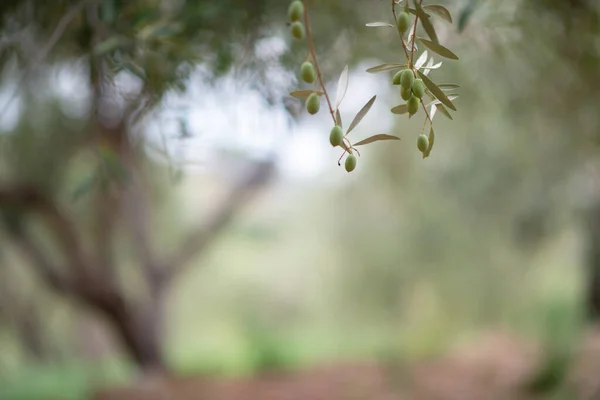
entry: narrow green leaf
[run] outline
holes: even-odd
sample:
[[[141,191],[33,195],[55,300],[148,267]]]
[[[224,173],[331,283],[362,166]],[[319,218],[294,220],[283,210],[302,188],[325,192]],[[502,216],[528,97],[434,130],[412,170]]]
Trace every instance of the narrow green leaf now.
[[[457,111],[456,107],[454,105],[448,98],[444,92],[433,82],[425,75],[421,71],[417,71],[417,72],[423,81],[426,86],[437,99],[438,99],[445,105],[452,110]]]
[[[350,125],[346,133],[347,136],[360,122],[369,111],[374,103],[376,99],[376,95],[370,99],[356,115]]]
[[[430,108],[429,114],[430,114],[429,118],[432,122],[437,112],[437,109],[435,105],[432,105]]]
[[[123,64],[123,67],[136,76],[141,79],[144,80],[146,79],[146,73],[144,69],[140,66],[134,62],[130,60],[126,60]]]
[[[438,43],[439,41],[438,37],[432,24],[429,17],[423,10],[419,5],[417,8],[417,12],[420,20],[424,29],[433,42]]]
[[[441,102],[438,98],[437,100],[434,96],[434,100],[426,105],[427,106],[439,104],[441,104]],[[447,97],[451,102],[460,96],[453,94],[452,95],[448,94]]]
[[[477,0],[470,0],[470,2],[461,10],[458,23],[458,31],[461,32],[465,29],[466,26],[468,21],[473,13],[480,2]]]
[[[433,106],[437,104],[441,104],[442,102],[439,100],[435,98],[436,97],[432,95],[433,99],[433,101],[429,103],[427,103],[425,107]],[[448,100],[453,101],[458,98],[458,95],[456,94],[449,94],[448,96],[447,94]]]
[[[335,104],[335,109],[338,109],[347,91],[348,86],[349,72],[347,64],[343,70],[339,78],[338,83]]]
[[[453,119],[453,118],[449,111],[441,104],[436,104],[435,106],[437,109],[439,111],[452,121]]]
[[[440,63],[428,65],[421,68],[421,69],[426,70],[438,69],[439,68],[442,66],[442,62],[438,62]]]
[[[423,10],[429,11],[439,16],[443,19],[451,23],[453,22],[452,19],[451,15],[448,9],[443,6],[439,5],[425,5],[424,7],[423,5]]]
[[[446,89],[450,90],[453,89],[460,88],[460,86],[456,84],[439,84],[438,87],[442,89]]]
[[[378,21],[375,22],[371,22],[366,24],[367,27],[393,27],[395,26],[389,23]]]
[[[365,71],[369,73],[373,73],[384,72],[399,69],[406,68],[407,66],[406,64],[392,63],[383,63],[385,64],[378,65],[370,68]]]
[[[114,36],[103,41],[94,47],[93,51],[94,55],[99,56],[109,53],[118,49],[122,47],[128,46],[131,42],[127,39],[122,37]]]
[[[429,56],[428,52],[426,49],[417,60],[414,64],[414,66],[416,69],[420,69],[426,63]]]
[[[399,115],[408,113],[408,109],[407,104],[401,104],[391,109],[391,112],[395,114],[399,114]]]
[[[339,111],[339,109],[337,109],[336,112],[336,124],[343,128],[342,120],[341,115]]]
[[[306,99],[311,95],[309,94],[315,93],[319,96],[321,96],[325,93],[319,91],[307,90],[297,90],[299,91],[294,91],[289,93],[290,95],[291,96],[296,98],[305,100]]]
[[[429,145],[427,149],[423,153],[423,159],[427,158],[429,156],[434,144],[435,136],[434,131],[432,126],[430,127],[429,138]]]
[[[378,141],[389,140],[401,140],[398,137],[386,134],[378,134],[365,139],[353,144],[353,148],[354,147],[371,143]]]
[[[76,201],[89,192],[93,187],[93,186],[99,182],[99,173],[94,173],[87,177],[76,186],[71,195],[71,200]]]
[[[417,37],[417,39],[432,51],[444,57],[455,60],[459,60],[459,57],[450,50],[447,48],[439,44],[420,37]]]

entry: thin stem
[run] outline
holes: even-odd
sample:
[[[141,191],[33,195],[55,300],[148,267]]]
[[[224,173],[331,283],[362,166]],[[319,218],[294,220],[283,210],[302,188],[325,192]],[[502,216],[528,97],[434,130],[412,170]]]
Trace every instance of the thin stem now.
[[[432,127],[433,123],[429,113],[427,109],[427,107],[422,99],[421,98],[421,103],[423,107],[425,113]],[[427,120],[425,121],[426,123],[427,121]]]
[[[408,50],[405,45],[403,35],[402,33],[398,31],[398,33],[400,36],[402,47],[405,53],[407,60],[409,59],[409,55]],[[397,25],[397,15],[395,7],[395,0],[391,0],[392,10],[393,15],[395,24]]]
[[[331,116],[333,120],[334,124],[336,123],[335,112],[332,106],[330,99],[323,81],[322,75],[319,67],[317,59],[311,32],[310,27],[310,22],[309,18],[308,5],[306,0],[303,0],[304,8],[305,8],[304,17],[307,38],[309,45],[309,49],[316,71],[319,83],[324,93]]]
[[[349,150],[350,149],[352,148],[352,144],[351,143],[347,137],[344,137],[343,140],[347,143],[346,146]]]
[[[416,13],[415,22],[412,36],[411,41],[411,49],[409,63],[409,68],[412,68],[413,66],[414,53],[415,47],[416,31],[418,23],[419,16],[418,9],[420,9],[422,4],[423,0],[419,0],[419,6]]]

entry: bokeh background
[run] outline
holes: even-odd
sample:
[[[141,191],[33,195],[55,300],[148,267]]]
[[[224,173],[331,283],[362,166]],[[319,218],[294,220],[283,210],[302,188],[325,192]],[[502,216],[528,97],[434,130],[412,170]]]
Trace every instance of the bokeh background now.
[[[392,72],[369,74],[365,69],[386,62],[401,62],[403,55],[395,29],[365,27],[367,21],[391,21],[390,3],[378,0],[307,0],[319,62],[331,94],[346,63],[350,68],[349,90],[340,110],[346,124],[371,96],[378,95],[374,107],[352,134],[355,140],[383,132],[399,136],[401,141],[373,143],[362,150],[356,171],[348,175],[337,163],[340,152],[327,143],[331,122],[325,106],[313,117],[288,93],[300,87],[299,66],[309,54],[306,41],[292,41],[287,29],[287,0],[171,1],[146,0],[58,1],[3,0],[0,6],[0,341],[0,399],[86,399],[107,387],[133,387],[150,375],[237,381],[277,371],[307,371],[323,365],[391,365],[401,367],[395,378],[412,377],[432,397],[420,397],[409,391],[403,398],[468,398],[466,389],[438,388],[445,373],[458,382],[493,365],[495,377],[509,374],[519,391],[563,398],[594,398],[597,350],[587,348],[600,305],[600,175],[597,143],[600,136],[600,3],[594,0],[439,0],[452,12],[454,24],[434,19],[440,41],[460,56],[429,75],[435,82],[460,84],[453,121],[436,114],[436,142],[430,157],[424,160],[415,147],[424,115],[409,119],[389,112],[402,101],[398,88],[391,85]],[[487,391],[473,398],[492,398],[493,382],[483,380]],[[433,369],[449,354],[457,354],[444,369]],[[474,368],[459,370],[466,357]],[[181,398],[175,386],[166,398]],[[243,398],[262,398],[247,389]],[[413,369],[425,365],[423,375]]]

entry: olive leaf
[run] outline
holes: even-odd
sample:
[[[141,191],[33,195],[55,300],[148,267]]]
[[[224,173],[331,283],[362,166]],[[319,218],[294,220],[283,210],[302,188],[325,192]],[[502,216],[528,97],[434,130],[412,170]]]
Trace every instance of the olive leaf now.
[[[391,112],[395,114],[399,114],[399,115],[408,113],[408,108],[407,104],[401,104],[391,109]]]
[[[438,110],[448,118],[452,120],[453,120],[453,118],[449,111],[441,104],[437,103],[439,104],[435,104],[436,109]]]
[[[336,125],[337,125],[343,128],[341,115],[338,108],[337,110],[336,108],[336,117],[335,115]]]
[[[438,15],[439,16],[443,19],[451,23],[453,22],[452,19],[451,15],[447,8],[443,6],[439,5],[425,5],[422,10],[426,10]]]
[[[392,63],[385,63],[370,68],[365,71],[369,73],[373,73],[384,72],[399,69],[406,68],[407,66],[406,64]]]
[[[78,184],[71,194],[71,201],[75,202],[89,192],[94,186],[96,184],[100,181],[100,173],[96,172],[87,177]]]
[[[417,36],[417,39],[432,51],[441,56],[451,59],[455,60],[459,60],[459,57],[447,48],[439,44]]]
[[[453,89],[460,88],[460,86],[456,84],[439,84],[438,87],[443,90],[444,89],[450,90]]]
[[[426,105],[427,106],[439,104],[441,104],[441,101],[438,99],[434,99],[434,100]],[[452,101],[459,97],[458,95],[454,94],[452,95],[447,95],[448,99],[451,101]]]
[[[414,66],[416,69],[420,69],[427,61],[429,55],[427,50],[425,50],[417,60],[414,65]]]
[[[106,54],[123,47],[127,47],[131,45],[131,41],[126,38],[118,36],[113,36],[103,41],[95,46],[93,50],[93,55],[100,56]]]
[[[389,140],[400,140],[400,138],[392,135],[384,134],[379,134],[372,136],[353,144],[353,148],[354,147],[371,143],[378,141]]]
[[[420,6],[417,6],[417,14],[421,22],[424,29],[433,42],[437,43],[439,42],[438,37],[429,17],[423,10]]]
[[[449,100],[445,93],[438,87],[424,74],[420,71],[417,72],[423,81],[426,87],[430,90],[433,95],[449,108],[457,112],[457,110],[453,103]]]
[[[458,23],[458,31],[461,32],[465,29],[466,25],[472,14],[475,10],[478,5],[479,7],[479,1],[477,0],[470,0],[470,2],[461,10]]]
[[[434,131],[432,126],[430,127],[429,138],[429,145],[427,149],[423,152],[423,159],[427,158],[429,156],[433,146],[434,145],[435,135]]]
[[[143,68],[133,61],[125,57],[125,61],[123,63],[123,68],[130,72],[139,78],[143,80],[147,79],[146,78],[146,72]]]
[[[421,69],[425,70],[422,72],[426,75],[428,75],[431,71],[431,66],[432,68],[434,63],[433,58],[429,59],[429,60],[424,68]]]
[[[433,64],[432,60],[431,59],[427,66],[422,67],[421,69],[426,70],[438,69],[439,68],[442,66],[442,62],[438,62],[437,64]]]
[[[367,27],[393,27],[395,26],[389,23],[378,21],[375,22],[371,22],[366,24]]]
[[[343,70],[338,81],[338,85],[337,90],[335,104],[335,109],[338,109],[347,91],[348,85],[349,76],[348,65],[346,65]]]
[[[289,95],[296,98],[305,100],[306,99],[311,95],[309,94],[315,93],[319,96],[321,96],[325,93],[319,91],[307,90],[297,90],[299,91],[294,91],[289,93]]]
[[[431,105],[429,114],[429,118],[432,122],[434,118],[435,117],[437,110],[436,106],[435,105]]]
[[[346,133],[347,136],[360,122],[369,111],[374,103],[376,99],[377,96],[375,95],[368,101],[356,115],[350,125]]]

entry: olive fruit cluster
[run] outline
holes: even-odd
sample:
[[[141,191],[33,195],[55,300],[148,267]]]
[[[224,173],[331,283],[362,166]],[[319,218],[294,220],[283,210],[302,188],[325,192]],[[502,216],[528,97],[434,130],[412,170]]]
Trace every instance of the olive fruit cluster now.
[[[332,146],[335,147],[342,145],[344,137],[343,130],[340,125],[335,125],[331,130],[329,139]],[[357,159],[355,155],[351,153],[347,157],[345,161],[345,168],[347,172],[353,171],[356,167],[357,163]]]
[[[393,85],[401,85],[401,96],[406,102],[409,115],[411,116],[417,113],[419,108],[420,100],[423,96],[425,92],[425,85],[421,79],[415,79],[414,72],[410,69],[405,69],[395,74],[393,78]]]
[[[305,27],[301,21],[303,17],[304,13],[304,5],[301,0],[295,0],[289,5],[288,12],[288,16],[291,22],[290,27],[290,32],[293,37],[299,40],[303,39],[305,35]]]

